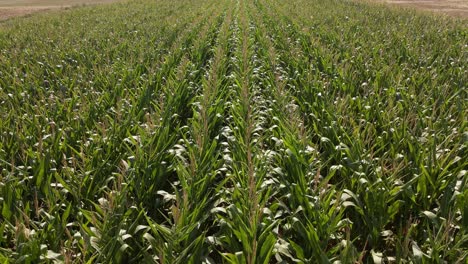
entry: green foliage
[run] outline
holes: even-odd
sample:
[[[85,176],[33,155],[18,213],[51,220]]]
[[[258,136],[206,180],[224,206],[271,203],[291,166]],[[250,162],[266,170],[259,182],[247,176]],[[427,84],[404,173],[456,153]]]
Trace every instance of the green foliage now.
[[[0,263],[395,263],[465,263],[468,256],[467,126],[468,36],[466,20],[434,16],[365,3],[337,0],[280,0],[198,1],[138,0],[100,6],[73,8],[64,11],[9,20],[0,24]]]

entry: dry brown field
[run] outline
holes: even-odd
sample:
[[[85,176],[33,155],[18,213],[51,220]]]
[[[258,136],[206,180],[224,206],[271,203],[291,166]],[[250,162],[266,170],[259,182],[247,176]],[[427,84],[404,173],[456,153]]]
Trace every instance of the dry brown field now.
[[[12,17],[18,16],[22,16],[34,13],[39,11],[52,10],[56,10],[69,7],[83,5],[97,4],[114,2],[117,0],[0,0],[0,21],[8,19]]]
[[[431,11],[448,15],[452,16],[468,18],[468,0],[376,0],[379,1],[384,2],[399,6],[415,8],[420,10]]]

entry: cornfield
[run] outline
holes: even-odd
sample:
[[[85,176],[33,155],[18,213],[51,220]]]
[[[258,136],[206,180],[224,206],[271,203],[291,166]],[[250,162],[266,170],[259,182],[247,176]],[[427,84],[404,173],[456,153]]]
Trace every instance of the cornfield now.
[[[449,263],[468,263],[468,130],[467,126],[468,30],[467,19],[457,19],[363,2],[340,0],[137,0],[99,6],[75,8],[8,20],[0,24],[0,263]]]

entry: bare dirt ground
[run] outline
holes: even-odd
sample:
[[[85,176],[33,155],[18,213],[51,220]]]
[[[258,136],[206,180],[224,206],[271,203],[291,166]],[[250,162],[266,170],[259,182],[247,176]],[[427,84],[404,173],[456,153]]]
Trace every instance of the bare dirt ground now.
[[[405,7],[411,7],[422,10],[432,11],[458,17],[468,18],[468,0],[376,0],[379,1],[386,2],[391,4],[398,5]]]
[[[80,5],[84,5],[106,3],[114,2],[117,0],[51,0],[0,0],[0,21],[6,20],[10,18],[18,16],[22,16],[34,13],[39,11],[50,10],[54,10]]]
[[[0,7],[0,21],[6,20],[12,17],[18,16],[22,16],[34,13],[34,12],[60,8],[60,6],[45,6],[37,7],[31,6],[29,7]]]

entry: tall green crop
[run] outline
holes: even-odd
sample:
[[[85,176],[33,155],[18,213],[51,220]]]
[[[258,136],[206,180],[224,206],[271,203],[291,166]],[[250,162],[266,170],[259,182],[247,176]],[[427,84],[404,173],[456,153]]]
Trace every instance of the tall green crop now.
[[[337,0],[254,0],[190,1],[142,0],[66,10],[5,21],[0,26],[0,262],[11,263],[252,263],[464,263],[468,257],[467,142],[468,27],[465,19],[456,19],[366,3]]]

